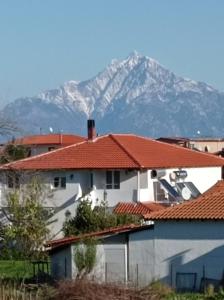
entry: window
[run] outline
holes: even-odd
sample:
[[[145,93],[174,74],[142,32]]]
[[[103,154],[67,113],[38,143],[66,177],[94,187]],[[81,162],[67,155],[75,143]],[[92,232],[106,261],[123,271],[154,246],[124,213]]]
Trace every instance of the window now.
[[[120,171],[106,171],[106,189],[120,189]]]
[[[48,151],[52,151],[56,149],[55,148],[54,146],[50,146],[49,148],[48,146]]]
[[[56,189],[61,189],[59,188],[64,189],[66,188],[66,177],[55,177],[54,180],[54,188]]]
[[[90,188],[92,189],[94,184],[93,179],[94,181],[93,177],[93,173],[91,171],[90,176]]]
[[[13,188],[18,189],[20,187],[20,183],[19,176],[17,175],[8,175],[7,180],[8,189],[9,188]]]

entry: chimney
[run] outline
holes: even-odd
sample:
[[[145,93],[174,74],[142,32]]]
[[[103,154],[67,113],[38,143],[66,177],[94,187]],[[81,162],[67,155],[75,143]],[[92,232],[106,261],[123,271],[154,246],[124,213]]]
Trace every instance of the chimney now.
[[[95,120],[91,119],[90,118],[87,122],[88,132],[88,140],[94,140],[96,137],[95,122]]]

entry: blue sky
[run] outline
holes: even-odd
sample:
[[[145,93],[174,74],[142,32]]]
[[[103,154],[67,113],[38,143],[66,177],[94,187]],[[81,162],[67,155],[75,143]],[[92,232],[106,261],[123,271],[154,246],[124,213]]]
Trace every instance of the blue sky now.
[[[0,5],[0,98],[1,104],[21,96],[29,96],[34,95],[45,89],[54,88],[68,80],[81,80],[90,78],[103,69],[114,58],[123,59],[134,50],[156,59],[162,64],[179,75],[193,79],[207,82],[217,88],[224,91],[224,0],[218,0],[110,0],[18,0],[1,0]]]

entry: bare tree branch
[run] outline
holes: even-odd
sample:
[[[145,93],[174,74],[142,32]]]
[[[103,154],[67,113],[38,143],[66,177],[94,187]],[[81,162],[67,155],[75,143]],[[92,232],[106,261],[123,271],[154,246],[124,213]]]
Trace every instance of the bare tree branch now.
[[[1,113],[0,115],[0,135],[3,136],[11,135],[19,132],[20,130],[16,123],[16,122],[13,121],[8,118],[4,117]]]

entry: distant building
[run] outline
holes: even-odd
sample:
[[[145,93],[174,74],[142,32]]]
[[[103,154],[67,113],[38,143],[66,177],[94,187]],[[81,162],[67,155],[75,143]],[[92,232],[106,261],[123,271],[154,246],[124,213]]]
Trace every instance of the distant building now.
[[[81,142],[85,140],[85,138],[81,136],[70,134],[63,134],[60,133],[56,134],[46,134],[36,135],[26,136],[13,140],[12,143],[16,145],[21,145],[25,146],[30,149],[30,156],[32,156],[47,152],[63,147]]]
[[[202,137],[194,138],[174,137],[161,137],[157,139],[158,141],[165,142],[171,144],[176,144],[176,145],[191,149],[200,151],[204,152],[215,153],[224,149],[224,139],[222,138],[204,138]]]

